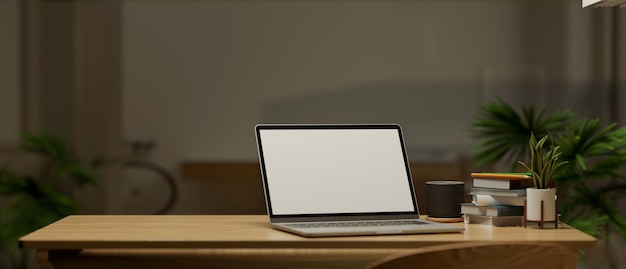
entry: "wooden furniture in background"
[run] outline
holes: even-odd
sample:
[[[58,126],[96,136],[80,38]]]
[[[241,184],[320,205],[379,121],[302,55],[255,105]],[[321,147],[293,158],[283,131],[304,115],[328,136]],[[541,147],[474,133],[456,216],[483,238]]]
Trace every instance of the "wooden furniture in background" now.
[[[223,180],[236,179],[261,181],[260,164],[252,161],[248,162],[219,162],[197,161],[182,162],[181,169],[182,178],[191,179],[216,180]]]
[[[258,193],[263,193],[261,182],[261,175],[259,163],[255,161],[229,162],[188,161],[181,164],[181,173],[183,178],[191,180],[236,180],[238,184],[249,184],[253,187],[258,189]],[[471,183],[470,179],[469,162],[463,158],[456,160],[444,161],[414,162],[410,163],[410,167],[421,214],[429,214],[426,211],[427,206],[425,186],[425,181],[436,180],[449,180],[464,181],[467,187]],[[259,203],[256,200],[249,203]],[[466,201],[469,201],[469,197],[466,197]],[[241,200],[244,204],[247,201]]]
[[[495,227],[483,225],[458,223],[453,225],[465,225],[465,231],[457,233],[379,236],[334,237],[322,238],[306,238],[272,229],[265,215],[204,215],[200,216],[184,215],[128,215],[122,216],[106,215],[90,216],[85,214],[67,217],[25,236],[20,239],[21,248],[36,249],[39,262],[44,269],[57,268],[226,268],[361,268],[374,261],[399,252],[431,246],[467,242],[487,242],[500,243],[521,242],[533,244],[550,243],[561,245],[571,252],[571,262],[575,262],[579,250],[596,247],[596,239],[563,223],[559,229],[545,229],[514,227]]]

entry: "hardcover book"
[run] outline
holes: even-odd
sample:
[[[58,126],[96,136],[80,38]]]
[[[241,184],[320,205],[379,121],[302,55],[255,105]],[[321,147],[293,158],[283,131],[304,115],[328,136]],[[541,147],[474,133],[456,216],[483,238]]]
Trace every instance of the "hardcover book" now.
[[[491,216],[469,215],[464,215],[464,219],[465,223],[470,223],[487,225],[496,226],[521,226],[523,222],[523,216],[507,216],[495,217]]]
[[[473,178],[473,187],[480,188],[508,189],[519,189],[526,188],[534,186],[532,179],[508,179],[504,178],[500,179],[494,178]]]
[[[532,178],[531,174],[527,173],[488,173],[478,172],[474,172],[470,174],[472,178],[481,178],[502,179],[532,179]]]
[[[472,203],[461,203],[461,213],[464,214],[474,215],[495,216],[495,217],[502,216],[524,216],[524,206],[510,206],[502,205],[482,206],[478,206]]]
[[[515,197],[498,196],[488,195],[477,194],[472,196],[473,197],[472,202],[476,205],[480,206],[499,205],[524,206],[524,202],[526,198],[525,196]]]
[[[530,187],[534,186],[533,182],[532,177],[529,173],[483,173],[475,172],[470,174],[473,179],[473,187],[482,188],[507,189],[518,189]]]
[[[526,196],[526,189],[503,189],[483,188],[479,188],[473,187],[475,188],[469,188],[468,190],[468,194],[471,195],[481,194],[484,195],[500,196],[515,197]]]

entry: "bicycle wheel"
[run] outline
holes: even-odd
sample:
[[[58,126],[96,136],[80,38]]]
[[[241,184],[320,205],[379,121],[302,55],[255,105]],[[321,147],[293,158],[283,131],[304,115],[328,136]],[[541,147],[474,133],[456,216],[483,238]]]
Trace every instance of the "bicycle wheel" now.
[[[178,188],[175,179],[172,174],[160,166],[151,162],[135,160],[131,160],[124,163],[124,173],[126,177],[127,188],[130,194],[126,207],[127,213],[136,214],[165,214],[169,212],[175,204],[178,198]]]

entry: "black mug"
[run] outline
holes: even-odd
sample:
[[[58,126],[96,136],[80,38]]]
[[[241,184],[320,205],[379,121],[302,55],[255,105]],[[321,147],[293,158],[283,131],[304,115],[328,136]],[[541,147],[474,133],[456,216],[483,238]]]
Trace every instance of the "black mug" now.
[[[426,184],[427,208],[426,212],[429,217],[438,218],[457,218],[461,217],[460,208],[460,203],[463,203],[465,199],[464,186],[464,182],[460,181],[428,181]]]

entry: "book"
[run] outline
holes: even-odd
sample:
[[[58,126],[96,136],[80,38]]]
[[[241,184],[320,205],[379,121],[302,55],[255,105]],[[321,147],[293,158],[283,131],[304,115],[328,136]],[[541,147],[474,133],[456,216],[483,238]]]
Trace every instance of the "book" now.
[[[530,187],[534,186],[532,178],[522,179],[513,179],[503,178],[499,179],[495,178],[473,178],[473,187],[480,188],[505,189],[521,189]]]
[[[626,0],[583,0],[582,3],[582,7],[584,8],[589,6],[598,7],[616,7],[614,6],[626,7]]]
[[[474,172],[470,174],[473,179],[473,187],[480,188],[505,189],[517,189],[526,188],[534,186],[531,174],[527,173],[494,173]]]
[[[481,178],[502,179],[515,179],[519,180],[526,179],[532,179],[532,177],[530,173],[492,173],[478,172],[474,172],[470,174],[472,178]]]
[[[514,197],[500,196],[488,195],[480,194],[472,195],[472,203],[478,206],[499,205],[524,206],[525,196]]]
[[[470,187],[472,188],[468,188],[468,194],[471,195],[479,194],[497,196],[518,197],[522,196],[526,196],[526,189],[502,189],[484,188]]]
[[[472,203],[461,203],[461,213],[464,214],[474,215],[495,216],[495,217],[502,216],[524,216],[524,207],[522,206],[493,205],[489,206],[478,206]]]
[[[460,206],[460,210],[461,214],[480,215],[486,215],[487,206],[477,206],[476,204],[472,203],[461,203]]]
[[[521,226],[523,222],[523,216],[506,216],[496,217],[492,216],[470,215],[465,214],[464,219],[465,223],[470,223],[486,225],[497,226]]]

